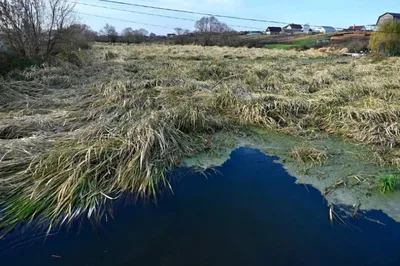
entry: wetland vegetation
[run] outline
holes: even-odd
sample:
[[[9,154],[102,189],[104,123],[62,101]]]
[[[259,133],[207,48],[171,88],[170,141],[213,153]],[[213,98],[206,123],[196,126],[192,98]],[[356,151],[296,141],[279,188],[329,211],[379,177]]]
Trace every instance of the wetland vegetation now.
[[[268,136],[268,132],[275,132],[300,139],[305,143],[309,140],[322,140],[330,135],[368,146],[364,154],[355,154],[361,161],[396,170],[400,165],[400,142],[399,115],[400,83],[398,74],[400,70],[400,58],[373,59],[368,57],[357,59],[341,57],[310,49],[302,52],[264,49],[154,45],[94,45],[93,49],[62,58],[54,65],[44,65],[10,72],[0,80],[0,203],[1,213],[0,227],[5,234],[22,223],[31,222],[46,224],[49,229],[62,224],[67,224],[82,216],[99,220],[112,211],[112,202],[124,193],[131,193],[139,198],[154,199],[160,190],[172,188],[166,173],[179,165],[183,159],[203,153],[212,154],[223,146],[232,145],[231,139],[215,136],[232,134],[241,136],[249,133]],[[309,162],[323,165],[330,157],[330,150],[323,146],[310,146],[302,144],[289,147],[286,153],[300,164]],[[383,181],[378,175],[367,179],[370,185],[383,192],[393,191],[392,179]]]

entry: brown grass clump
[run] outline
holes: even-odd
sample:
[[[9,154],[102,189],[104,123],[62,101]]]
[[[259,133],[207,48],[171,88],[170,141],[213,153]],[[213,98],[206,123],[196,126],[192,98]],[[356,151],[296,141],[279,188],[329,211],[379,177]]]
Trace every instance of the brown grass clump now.
[[[323,149],[319,149],[315,147],[312,147],[303,145],[301,146],[297,146],[292,149],[289,154],[292,158],[299,162],[306,163],[306,162],[310,162],[321,165],[325,163],[328,158],[327,150]]]

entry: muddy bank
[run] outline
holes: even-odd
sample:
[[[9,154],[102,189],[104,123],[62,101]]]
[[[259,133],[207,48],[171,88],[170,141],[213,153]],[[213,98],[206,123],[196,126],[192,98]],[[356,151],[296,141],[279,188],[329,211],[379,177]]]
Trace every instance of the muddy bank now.
[[[252,128],[245,133],[235,134],[225,132],[215,135],[213,139],[214,153],[201,154],[193,158],[188,158],[181,163],[185,166],[194,167],[200,170],[219,166],[229,159],[231,152],[239,147],[248,147],[255,148],[268,155],[274,155],[281,158],[275,162],[282,164],[288,173],[296,178],[296,184],[307,184],[311,185],[320,191],[329,203],[336,205],[345,205],[353,207],[357,206],[361,210],[381,210],[396,221],[400,222],[400,191],[385,195],[381,194],[377,189],[376,184],[378,178],[387,174],[396,172],[394,169],[379,167],[369,163],[368,157],[372,152],[370,147],[325,135],[310,139],[289,136],[273,132]],[[292,148],[301,145],[310,146],[326,150],[328,155],[327,161],[321,165],[314,163],[299,163],[290,157],[289,153]]]

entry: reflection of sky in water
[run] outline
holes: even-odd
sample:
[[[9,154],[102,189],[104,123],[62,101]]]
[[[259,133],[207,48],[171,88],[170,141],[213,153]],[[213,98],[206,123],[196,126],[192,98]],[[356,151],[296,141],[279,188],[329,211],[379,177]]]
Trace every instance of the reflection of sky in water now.
[[[391,265],[396,266],[400,265],[400,224],[395,223],[380,212],[376,211],[367,214],[387,224],[383,226],[362,219],[356,220],[346,220],[347,225],[335,223],[331,225],[328,216],[328,207],[318,191],[312,188],[294,184],[294,178],[287,175],[281,165],[272,163],[274,158],[266,156],[256,150],[242,148],[233,152],[229,161],[214,171],[208,171],[206,175],[191,173],[186,169],[178,169],[173,175],[185,177],[173,182],[174,196],[165,193],[159,200],[158,205],[144,204],[117,208],[114,221],[110,219],[103,226],[94,230],[88,224],[76,225],[67,233],[63,229],[58,235],[50,236],[46,242],[40,240],[33,243],[29,236],[0,240],[0,251],[1,265],[42,266],[64,265],[75,266],[169,265],[173,266],[202,265],[230,266],[235,265],[281,265],[288,266],[295,265],[320,266]]]

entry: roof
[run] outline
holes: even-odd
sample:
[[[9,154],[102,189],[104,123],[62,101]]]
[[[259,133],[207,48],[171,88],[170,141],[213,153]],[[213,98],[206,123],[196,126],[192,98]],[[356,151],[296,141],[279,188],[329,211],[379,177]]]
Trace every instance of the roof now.
[[[302,25],[298,24],[292,24],[294,23],[290,24],[284,27],[284,28],[288,28],[289,26],[293,29],[302,29],[303,28]]]
[[[277,32],[283,31],[282,30],[282,28],[280,27],[268,27],[266,31]]]
[[[347,29],[350,30],[360,31],[366,28],[365,27],[365,26],[351,26]]]
[[[400,13],[393,13],[389,12],[387,13],[398,19],[400,19]]]
[[[378,17],[377,23],[376,23],[377,25],[381,17],[388,14],[392,15],[395,19],[399,19],[400,21],[400,13],[387,12]]]
[[[320,26],[320,28],[322,28],[326,30],[332,30],[336,31],[337,30],[333,27],[329,26]]]

